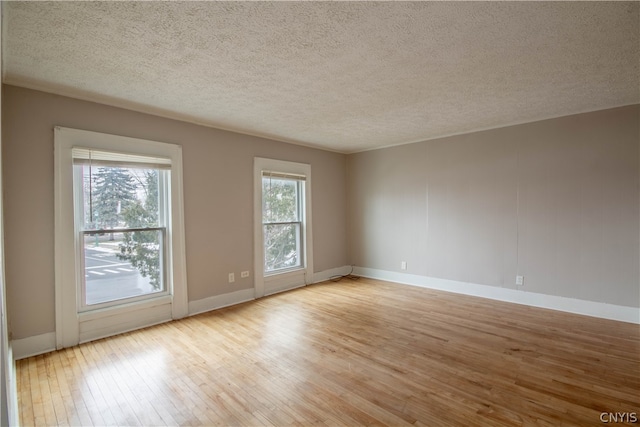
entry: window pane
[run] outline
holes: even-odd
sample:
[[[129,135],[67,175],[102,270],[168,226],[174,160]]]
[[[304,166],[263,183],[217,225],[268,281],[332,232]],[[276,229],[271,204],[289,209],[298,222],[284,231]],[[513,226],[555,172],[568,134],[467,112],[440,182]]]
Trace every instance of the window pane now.
[[[85,234],[84,241],[85,289],[85,304],[90,305],[165,291],[166,287],[163,276],[164,254],[162,235],[162,230],[146,230],[140,231],[119,232],[89,235]]]
[[[90,305],[166,291],[162,273],[164,263],[162,241],[162,230],[136,231],[126,231],[121,229],[142,228],[156,228],[160,225],[159,216],[159,173],[170,173],[153,169],[79,165],[82,170],[84,222],[84,230],[119,230],[97,234],[84,234],[84,249],[85,305]]]
[[[82,166],[83,180],[84,224],[84,230],[95,230],[125,228],[158,227],[158,184],[159,174],[157,169],[146,169],[111,167],[94,167],[87,165]]]
[[[294,180],[267,177],[263,177],[262,182],[263,196],[262,200],[263,218],[263,223],[276,222],[290,222],[299,221],[298,196],[298,190],[299,186],[298,181]]]
[[[301,266],[301,252],[300,237],[301,227],[299,223],[293,224],[270,224],[264,225],[265,265],[265,272],[272,272],[278,270]]]

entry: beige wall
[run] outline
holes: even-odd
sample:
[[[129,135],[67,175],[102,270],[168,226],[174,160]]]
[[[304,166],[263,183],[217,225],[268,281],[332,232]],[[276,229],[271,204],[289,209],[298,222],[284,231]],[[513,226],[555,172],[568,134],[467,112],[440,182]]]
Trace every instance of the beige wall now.
[[[54,125],[180,144],[183,148],[184,186],[188,296],[191,301],[253,287],[253,278],[240,279],[239,271],[248,270],[253,274],[253,160],[255,156],[310,163],[312,168],[314,267],[316,272],[346,265],[346,159],[343,155],[204,127],[103,105],[5,85],[3,101],[3,142],[2,151],[4,188],[7,303],[14,340],[54,331],[54,260],[53,129]],[[236,283],[227,284],[228,272],[236,272]]]
[[[349,243],[350,262],[362,267],[399,272],[401,261],[407,261],[407,273],[411,274],[514,289],[516,274],[525,275],[524,291],[634,307],[639,307],[639,106],[631,106],[429,141],[386,149],[355,154],[348,157]]]
[[[227,272],[253,271],[252,200],[252,170],[254,156],[312,163],[313,181],[314,260],[316,273],[351,263],[358,266],[400,272],[400,260],[409,263],[407,273],[515,289],[515,274],[525,275],[525,291],[635,307],[639,304],[640,241],[640,106],[619,108],[362,153],[347,156],[214,129],[102,105],[5,85],[3,91],[2,132],[7,300],[9,318],[14,340],[54,331],[53,196],[53,125],[63,126],[174,143],[183,145],[188,288],[190,301],[253,287],[253,281],[237,277],[235,285],[227,284]]]

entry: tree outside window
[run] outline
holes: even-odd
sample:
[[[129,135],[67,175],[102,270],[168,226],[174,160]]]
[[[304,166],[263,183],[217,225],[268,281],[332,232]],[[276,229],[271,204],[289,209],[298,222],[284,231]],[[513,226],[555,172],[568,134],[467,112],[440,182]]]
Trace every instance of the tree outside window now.
[[[131,168],[102,166],[97,168],[94,174],[92,166],[84,165],[85,264],[86,304],[90,305],[164,290],[163,273],[163,240],[164,228],[159,225],[159,171],[155,169]]]
[[[263,197],[262,201],[264,242],[264,269],[266,273],[273,272],[280,270],[298,267],[302,266],[301,241],[302,224],[301,217],[301,184],[299,180],[265,176],[262,180],[262,189]]]

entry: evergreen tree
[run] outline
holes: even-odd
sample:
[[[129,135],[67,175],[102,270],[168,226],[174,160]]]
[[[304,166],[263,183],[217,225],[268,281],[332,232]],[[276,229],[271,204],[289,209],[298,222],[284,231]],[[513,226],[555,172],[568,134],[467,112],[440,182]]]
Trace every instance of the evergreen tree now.
[[[93,204],[93,211],[94,217],[92,220],[98,229],[111,229],[120,225],[123,219],[123,214],[136,198],[135,194],[136,186],[130,174],[126,169],[114,167],[100,167],[94,177]]]
[[[156,289],[161,289],[161,271],[160,232],[155,230],[148,231],[137,231],[124,233],[123,240],[120,244],[120,252],[117,256],[121,260],[130,262],[140,273],[144,277],[149,277],[151,285]],[[128,228],[145,228],[158,226],[158,171],[154,170],[145,171],[144,189],[146,194],[144,204],[137,200],[128,207],[124,214],[124,219]]]

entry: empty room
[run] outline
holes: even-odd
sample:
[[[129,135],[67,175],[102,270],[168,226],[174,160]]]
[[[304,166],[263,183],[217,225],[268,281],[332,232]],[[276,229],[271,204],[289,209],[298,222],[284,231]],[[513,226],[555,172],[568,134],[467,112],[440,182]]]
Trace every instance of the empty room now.
[[[333,425],[446,426],[580,426],[639,423],[640,413],[640,2],[427,2],[5,1],[1,2],[0,277],[0,425],[237,426]]]

